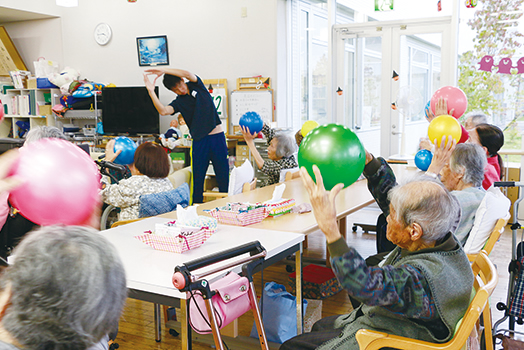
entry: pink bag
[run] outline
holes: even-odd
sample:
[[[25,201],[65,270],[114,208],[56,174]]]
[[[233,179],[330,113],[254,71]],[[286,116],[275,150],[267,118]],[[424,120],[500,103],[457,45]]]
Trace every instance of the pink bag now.
[[[245,277],[240,276],[232,272],[219,280],[210,284],[211,291],[216,291],[216,294],[211,298],[218,326],[221,329],[251,309],[248,291],[249,291],[249,280]],[[204,299],[199,291],[194,291],[191,298],[191,292],[188,292],[189,314],[190,325],[197,333],[206,334],[212,333],[207,308]],[[201,316],[205,314],[205,319]]]

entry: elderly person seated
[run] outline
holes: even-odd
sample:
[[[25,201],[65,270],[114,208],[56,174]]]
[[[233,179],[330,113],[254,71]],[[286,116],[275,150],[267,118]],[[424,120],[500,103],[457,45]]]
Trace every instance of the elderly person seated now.
[[[487,189],[492,186],[494,182],[502,180],[504,172],[503,160],[498,151],[504,146],[504,135],[501,129],[494,125],[483,123],[485,124],[479,124],[469,131],[469,142],[477,144],[481,146],[485,153],[487,158],[487,162],[485,170],[484,179],[482,184],[484,189]]]
[[[450,230],[459,211],[458,204],[444,186],[430,178],[423,176],[403,185],[392,188],[389,195],[391,204],[388,219],[387,237],[397,246],[380,267],[369,267],[354,247],[349,247],[339,231],[336,218],[335,199],[344,185],[339,184],[330,191],[325,190],[320,172],[317,167],[313,166],[316,184],[303,167],[300,171],[304,184],[309,194],[315,217],[320,228],[326,238],[333,270],[338,280],[351,296],[363,303],[348,315],[326,317],[315,323],[311,332],[300,335],[285,342],[279,349],[359,349],[354,333],[361,329],[371,329],[431,342],[446,342],[453,336],[454,328],[467,309],[473,283],[473,275],[466,255]]]
[[[486,124],[488,123],[488,119],[487,115],[480,111],[472,111],[474,112],[470,112],[464,116],[464,125],[465,129],[469,131],[470,130],[476,127],[477,125],[482,124]]]
[[[436,149],[431,164],[426,173],[427,177],[439,178],[445,186],[458,201],[461,209],[461,216],[454,232],[462,246],[465,242],[473,225],[477,209],[485,195],[485,191],[481,188],[486,162],[486,158],[479,146],[468,143],[456,144],[453,142],[442,142],[440,147]],[[383,212],[377,221],[377,249],[378,253],[390,252],[396,246],[386,238],[386,219],[389,214],[389,204],[388,193],[396,184],[396,178],[391,168],[383,158],[376,158],[366,151],[366,165],[363,173],[368,181],[368,188]],[[370,259],[370,265],[377,262]]]
[[[0,279],[0,349],[10,350],[23,349],[46,349],[79,350],[86,349],[99,341],[118,324],[127,295],[125,272],[121,261],[113,245],[93,229],[77,226],[48,226],[29,233],[14,251],[14,262],[7,267]]]
[[[292,138],[292,137],[284,133],[278,133],[266,124],[263,125],[262,132],[267,140],[268,147],[267,152],[269,160],[264,160],[256,148],[253,140],[257,137],[257,133],[251,134],[249,128],[242,127],[242,133],[259,169],[269,177],[264,185],[264,186],[279,183],[281,170],[286,169],[290,169],[298,167],[294,154],[296,151],[296,142]]]
[[[132,174],[130,178],[121,180],[118,184],[110,184],[106,177],[103,178],[103,188],[100,193],[103,201],[108,204],[120,208],[119,220],[129,220],[138,219],[139,215],[140,195],[164,192],[174,189],[171,181],[167,178],[170,170],[170,160],[162,146],[151,142],[146,142],[137,147],[134,156],[134,163],[129,166]],[[113,149],[114,140],[111,140],[106,147],[106,157],[112,159],[116,158]]]
[[[458,201],[461,211],[461,216],[460,221],[454,233],[461,245],[465,244],[475,220],[475,215],[480,204],[486,193],[482,186],[482,182],[484,178],[484,169],[486,165],[486,158],[481,147],[471,143],[459,144],[455,146],[450,143],[446,145],[442,142],[441,147],[437,148],[429,168],[426,173],[426,175],[436,178],[440,177],[441,181],[444,185]]]

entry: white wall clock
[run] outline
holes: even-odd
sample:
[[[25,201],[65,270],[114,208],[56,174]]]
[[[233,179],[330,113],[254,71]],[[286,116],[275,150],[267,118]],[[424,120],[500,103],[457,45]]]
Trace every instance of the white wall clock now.
[[[96,42],[100,45],[106,45],[110,40],[112,35],[112,31],[110,26],[106,23],[99,23],[95,28],[94,33],[94,37]]]

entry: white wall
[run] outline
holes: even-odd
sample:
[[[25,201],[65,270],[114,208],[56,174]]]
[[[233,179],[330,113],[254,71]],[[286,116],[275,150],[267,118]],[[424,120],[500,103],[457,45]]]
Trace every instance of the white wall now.
[[[277,26],[277,21],[283,21],[286,17],[276,12],[285,10],[285,0],[142,0],[132,3],[122,0],[79,0],[79,7],[59,8],[62,16],[60,20],[45,20],[45,26],[37,21],[14,23],[5,25],[27,64],[32,66],[32,61],[41,56],[59,61],[62,67],[69,66],[78,70],[90,80],[122,86],[143,85],[142,68],[138,65],[136,37],[159,35],[168,35],[170,66],[190,70],[204,79],[227,78],[229,90],[236,89],[236,78],[258,75],[271,77],[275,95],[277,121],[285,116],[285,100],[284,81],[286,76],[281,67],[285,60],[285,50],[277,51],[277,38],[280,38],[280,48],[285,47],[282,43],[285,38],[284,25]],[[106,46],[100,46],[94,41],[93,32],[96,25],[101,22],[107,22],[114,32],[111,40]],[[161,86],[160,97],[164,103],[169,103],[175,95]],[[0,0],[0,6],[12,5],[27,1]],[[161,117],[161,131],[167,128],[171,117]],[[46,2],[55,9],[54,0],[27,0],[33,3]],[[241,10],[244,6],[247,10],[247,17],[241,17]],[[279,54],[281,69],[277,78],[277,65]],[[56,29],[61,25],[61,35]],[[279,124],[286,124],[282,119]]]

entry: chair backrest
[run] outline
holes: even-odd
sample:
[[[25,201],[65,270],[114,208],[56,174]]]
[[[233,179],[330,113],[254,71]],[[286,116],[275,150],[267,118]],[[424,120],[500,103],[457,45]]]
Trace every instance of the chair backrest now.
[[[460,322],[452,339],[446,343],[432,343],[393,335],[380,332],[362,329],[357,332],[356,337],[361,349],[371,350],[386,347],[390,347],[400,349],[459,349],[465,344],[481,315],[488,302],[489,298],[497,284],[498,280],[498,275],[494,266],[485,251],[481,251],[472,264],[472,269],[475,276],[474,287],[474,295],[465,314]]]
[[[509,199],[501,192],[499,188],[492,187],[486,191],[486,195],[481,202],[475,214],[475,218],[473,226],[464,245],[464,251],[468,254],[477,254],[485,245],[492,233],[493,229],[501,218],[507,218],[509,221],[509,210],[511,203]]]
[[[482,250],[486,252],[489,256],[495,245],[499,239],[506,226],[510,216],[508,215],[507,217],[499,219],[496,223],[491,233]],[[470,261],[474,261],[478,254],[467,254]]]
[[[111,228],[113,228],[130,223],[137,221],[143,220],[145,218],[139,218],[137,219],[121,220],[114,222],[111,226]]]
[[[290,171],[285,174],[285,181],[288,181],[300,177],[300,173],[299,170],[294,169],[297,171]]]
[[[248,192],[255,189],[256,187],[257,182],[257,178],[255,176],[251,182],[247,182],[243,184],[243,188],[242,191],[243,193]]]

